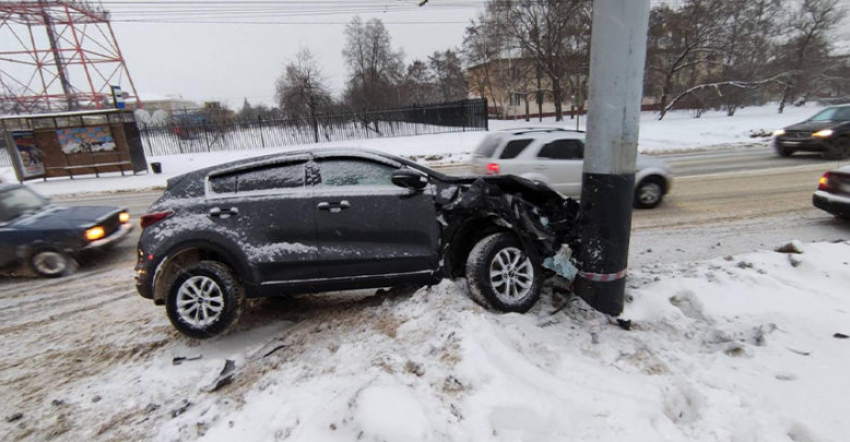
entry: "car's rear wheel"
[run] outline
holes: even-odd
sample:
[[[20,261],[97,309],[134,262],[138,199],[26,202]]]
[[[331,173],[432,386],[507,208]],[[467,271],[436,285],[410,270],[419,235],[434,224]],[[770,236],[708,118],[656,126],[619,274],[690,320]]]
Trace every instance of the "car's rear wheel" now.
[[[170,285],[166,306],[168,317],[175,328],[186,336],[200,339],[209,338],[224,333],[229,327],[237,322],[244,305],[244,296],[238,282],[229,269],[222,264],[214,261],[200,261],[181,268]]]
[[[29,264],[32,271],[41,276],[52,278],[60,277],[67,274],[71,271],[73,261],[66,253],[53,249],[43,249],[34,253],[29,260]]]
[[[539,300],[542,281],[542,271],[525,252],[520,242],[511,233],[496,233],[481,239],[472,249],[467,260],[466,275],[471,294],[475,300],[499,311],[508,312],[526,312]]]
[[[638,208],[653,208],[659,205],[663,199],[665,188],[665,183],[663,178],[656,176],[650,176],[642,180],[635,189],[634,202],[634,206]]]

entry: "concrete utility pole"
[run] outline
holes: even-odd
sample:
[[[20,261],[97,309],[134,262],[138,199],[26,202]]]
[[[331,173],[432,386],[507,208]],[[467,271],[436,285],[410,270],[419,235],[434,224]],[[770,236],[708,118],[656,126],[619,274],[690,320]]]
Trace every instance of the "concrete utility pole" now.
[[[582,246],[579,256],[582,271],[575,284],[576,293],[601,312],[617,316],[623,311],[625,282],[630,234],[639,123],[645,63],[650,0],[594,0],[587,130],[587,142],[584,159],[581,201],[582,219],[580,226]]]

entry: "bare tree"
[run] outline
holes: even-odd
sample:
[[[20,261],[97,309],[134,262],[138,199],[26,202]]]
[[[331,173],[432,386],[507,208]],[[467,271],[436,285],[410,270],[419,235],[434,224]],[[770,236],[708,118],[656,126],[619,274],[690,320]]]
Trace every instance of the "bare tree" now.
[[[342,52],[349,71],[349,77],[345,97],[346,105],[358,109],[371,109],[397,106],[400,101],[400,92],[397,87],[403,76],[403,52],[393,50],[389,33],[380,19],[373,19],[365,23],[359,17],[355,17],[345,28],[346,42]]]
[[[287,64],[283,74],[276,82],[276,97],[281,108],[286,115],[291,118],[298,118],[309,119],[314,129],[314,136],[318,143],[318,124],[317,115],[324,112],[331,106],[332,98],[317,62],[310,50],[302,47],[297,54],[295,59]]]
[[[493,0],[487,6],[487,13],[496,17],[499,25],[511,40],[517,44],[527,56],[532,58],[542,71],[550,79],[557,121],[563,120],[564,85],[569,77],[570,61],[580,54],[589,55],[589,50],[581,48],[572,51],[567,43],[579,32],[590,32],[589,21],[591,3],[585,0],[517,0],[509,2]],[[589,41],[589,36],[586,40],[572,39],[573,42]],[[577,65],[588,66],[588,61]]]
[[[788,39],[781,49],[780,63],[786,70],[794,72],[783,89],[778,112],[782,113],[788,101],[800,96],[805,97],[807,93],[812,90],[814,82],[820,81],[828,66],[829,58],[829,48],[828,35],[845,16],[847,12],[840,0],[803,0],[797,13],[793,14],[787,24],[791,31]]]
[[[498,20],[490,14],[480,14],[477,21],[472,21],[465,31],[462,51],[464,60],[469,68],[469,84],[473,92],[493,102],[494,106],[501,112],[505,105],[503,94],[498,93],[500,72],[498,62],[509,46],[506,36],[501,31]]]
[[[422,104],[437,101],[439,94],[433,74],[426,63],[420,60],[414,60],[408,67],[402,83],[403,99],[403,104]]]
[[[449,49],[443,52],[436,51],[432,56],[429,56],[429,64],[435,81],[440,93],[440,98],[444,101],[453,101],[466,99],[468,94],[467,80],[462,67],[460,59],[456,51]]]
[[[645,81],[653,87],[660,96],[661,119],[666,115],[670,95],[676,93],[677,86],[682,83],[686,85],[698,83],[697,77],[707,74],[704,66],[721,52],[719,33],[722,29],[722,16],[719,12],[723,0],[685,0],[681,8],[673,9],[664,4],[651,10],[647,56],[647,73]],[[681,77],[690,74],[690,81],[681,81]]]
[[[717,74],[719,85],[729,84],[725,93],[720,94],[719,101],[729,117],[733,116],[739,107],[748,104],[754,100],[753,93],[758,88],[782,83],[788,75],[770,66],[775,56],[775,41],[781,29],[782,0],[725,0],[723,12],[725,18],[720,34],[722,41],[721,57]],[[753,85],[748,87],[740,87],[741,84]],[[719,93],[722,86],[716,86]]]

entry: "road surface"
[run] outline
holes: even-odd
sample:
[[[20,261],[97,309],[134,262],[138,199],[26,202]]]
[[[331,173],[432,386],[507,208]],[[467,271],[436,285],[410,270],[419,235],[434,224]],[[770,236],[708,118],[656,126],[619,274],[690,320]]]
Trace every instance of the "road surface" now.
[[[805,241],[832,240],[850,237],[848,224],[812,207],[811,197],[819,177],[827,170],[850,164],[850,161],[827,161],[816,155],[796,155],[791,158],[780,158],[768,147],[749,147],[736,149],[678,154],[660,155],[669,165],[675,176],[673,190],[658,209],[634,211],[631,261],[633,265],[657,261],[664,262],[715,257],[725,253],[732,254],[774,247],[773,241],[796,238]],[[133,218],[138,218],[162,192],[156,191],[56,197],[57,202],[83,205],[92,204],[127,206]],[[443,173],[458,175],[469,173],[468,165],[439,167]],[[138,235],[138,228],[133,238],[124,242],[118,249],[131,254]],[[645,253],[651,243],[669,244],[670,251],[655,245],[652,258]],[[685,253],[677,250],[685,250],[679,244],[702,244]],[[727,244],[720,250],[716,244]]]

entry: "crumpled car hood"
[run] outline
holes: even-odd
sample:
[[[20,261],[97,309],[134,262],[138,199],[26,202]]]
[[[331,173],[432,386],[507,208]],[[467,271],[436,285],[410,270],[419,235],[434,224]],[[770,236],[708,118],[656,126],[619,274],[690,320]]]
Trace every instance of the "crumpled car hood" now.
[[[546,185],[511,175],[488,177],[460,177],[438,185],[436,202],[444,227],[442,231],[443,256],[450,256],[451,238],[469,219],[488,217],[496,219],[501,226],[513,231],[534,260],[540,263],[560,250],[562,244],[567,244],[575,251],[579,241],[578,220],[580,209],[576,200],[564,197]]]

